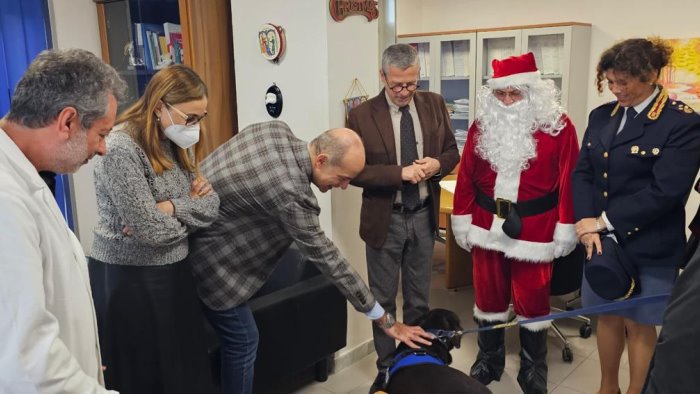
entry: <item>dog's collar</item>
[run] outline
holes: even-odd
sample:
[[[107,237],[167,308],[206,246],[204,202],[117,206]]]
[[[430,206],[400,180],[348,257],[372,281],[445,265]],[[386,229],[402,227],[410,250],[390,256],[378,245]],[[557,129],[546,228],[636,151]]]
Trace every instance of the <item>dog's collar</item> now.
[[[452,330],[430,329],[426,329],[425,331],[434,335],[443,346],[449,351],[452,347],[459,348],[460,346],[461,337],[464,331],[458,330]],[[448,345],[451,343],[451,347]]]

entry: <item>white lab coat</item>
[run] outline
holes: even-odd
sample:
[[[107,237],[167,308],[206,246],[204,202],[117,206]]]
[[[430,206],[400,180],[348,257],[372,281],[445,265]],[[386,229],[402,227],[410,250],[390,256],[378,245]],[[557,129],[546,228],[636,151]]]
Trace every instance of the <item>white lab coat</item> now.
[[[4,131],[0,128],[0,393],[104,393],[96,322],[85,255],[77,239],[67,226],[50,191],[29,161]]]

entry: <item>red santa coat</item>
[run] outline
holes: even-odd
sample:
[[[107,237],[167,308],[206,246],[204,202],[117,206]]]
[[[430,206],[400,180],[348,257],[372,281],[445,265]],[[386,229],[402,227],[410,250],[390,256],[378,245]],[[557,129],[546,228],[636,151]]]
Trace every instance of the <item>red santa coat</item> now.
[[[475,148],[480,130],[476,121],[470,127],[466,144],[462,155],[454,198],[454,207],[451,219],[454,234],[458,243],[464,247],[474,245],[486,249],[502,252],[506,257],[529,262],[550,262],[556,257],[566,254],[572,250],[577,240],[575,230],[570,178],[577,161],[579,147],[575,128],[568,118],[564,116],[565,126],[556,137],[538,130],[533,136],[536,140],[536,158],[529,160],[529,167],[517,176],[508,176],[494,172],[489,161],[480,157]],[[475,187],[490,197],[508,199],[515,203],[541,197],[558,190],[559,196],[558,207],[541,214],[522,218],[522,231],[516,240],[508,237],[501,228],[504,220],[480,207],[475,200]]]

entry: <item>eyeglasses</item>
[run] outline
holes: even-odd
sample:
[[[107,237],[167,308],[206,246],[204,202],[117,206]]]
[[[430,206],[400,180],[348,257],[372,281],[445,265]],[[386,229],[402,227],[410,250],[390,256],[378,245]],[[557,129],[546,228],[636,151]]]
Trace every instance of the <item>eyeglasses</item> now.
[[[206,111],[203,115],[191,114],[187,114],[183,112],[169,103],[165,103],[169,108],[174,109],[184,120],[185,118],[185,125],[187,126],[191,126],[196,124],[202,121],[208,114]]]
[[[498,89],[493,91],[493,93],[499,100],[503,100],[507,97],[509,97],[513,100],[520,100],[523,96],[523,92],[520,90],[515,90],[507,91]]]
[[[388,87],[391,91],[395,93],[399,93],[403,91],[404,89],[408,91],[409,92],[413,92],[421,86],[417,83],[405,83],[403,84],[397,84],[392,86],[388,86]]]

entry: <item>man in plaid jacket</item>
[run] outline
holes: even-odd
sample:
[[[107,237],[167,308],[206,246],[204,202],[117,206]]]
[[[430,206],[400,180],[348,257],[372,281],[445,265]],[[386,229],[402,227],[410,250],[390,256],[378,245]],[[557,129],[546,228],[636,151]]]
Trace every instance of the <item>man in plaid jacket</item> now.
[[[377,323],[389,335],[410,345],[416,342],[426,344],[431,336],[418,327],[410,327],[399,323],[379,305],[361,278],[321,229],[318,218],[320,209],[310,184],[314,183],[323,193],[334,187],[346,188],[351,180],[363,170],[365,161],[363,144],[359,136],[349,129],[336,129],[325,132],[309,143],[296,138],[286,124],[279,120],[250,125],[213,152],[202,164],[202,171],[219,195],[221,200],[219,217],[214,224],[191,237],[189,260],[192,264],[200,297],[205,305],[205,313],[218,334],[222,347],[222,389],[224,393],[252,393],[253,370],[258,338],[257,328],[247,301],[264,283],[274,269],[278,260],[292,243],[333,282],[355,308]]]

